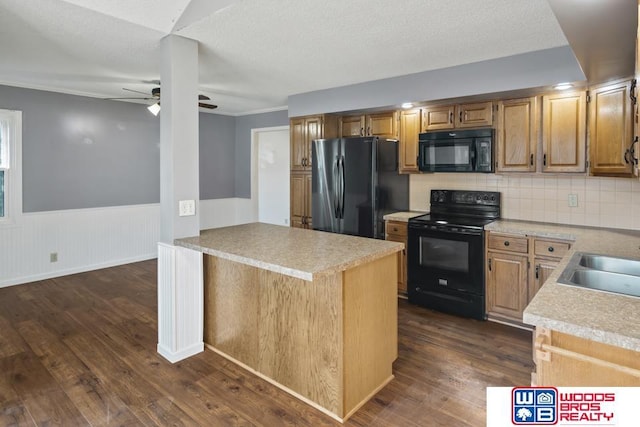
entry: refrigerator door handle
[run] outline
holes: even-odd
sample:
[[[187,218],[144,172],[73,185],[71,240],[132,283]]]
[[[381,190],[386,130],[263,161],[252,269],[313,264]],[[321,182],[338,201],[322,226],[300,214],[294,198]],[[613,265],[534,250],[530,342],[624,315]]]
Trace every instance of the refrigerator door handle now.
[[[340,214],[339,197],[340,199],[339,192],[339,166],[340,158],[338,157],[335,164],[335,168],[333,172],[334,179],[333,182],[334,189],[333,194],[333,198],[334,218],[338,219]]]
[[[341,177],[340,182],[341,186],[340,197],[340,218],[344,218],[344,210],[345,188],[345,175],[344,156],[341,156],[340,163],[341,161]]]

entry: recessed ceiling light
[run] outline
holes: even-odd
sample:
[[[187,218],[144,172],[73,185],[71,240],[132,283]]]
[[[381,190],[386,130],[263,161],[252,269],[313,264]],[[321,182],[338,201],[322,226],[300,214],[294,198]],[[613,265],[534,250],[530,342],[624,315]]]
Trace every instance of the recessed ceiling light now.
[[[570,83],[560,83],[556,85],[555,84],[554,89],[559,90],[565,90],[573,87],[574,86]]]
[[[404,103],[400,106],[404,109],[408,109],[413,107],[413,104],[408,102]]]

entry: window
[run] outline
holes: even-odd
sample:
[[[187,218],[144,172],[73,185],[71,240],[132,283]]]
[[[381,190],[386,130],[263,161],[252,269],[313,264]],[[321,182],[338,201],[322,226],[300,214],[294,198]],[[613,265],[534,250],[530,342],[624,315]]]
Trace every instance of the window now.
[[[21,149],[21,112],[17,111],[0,110],[0,224],[14,222],[17,217],[21,212],[22,208],[21,204],[21,161],[20,157]]]

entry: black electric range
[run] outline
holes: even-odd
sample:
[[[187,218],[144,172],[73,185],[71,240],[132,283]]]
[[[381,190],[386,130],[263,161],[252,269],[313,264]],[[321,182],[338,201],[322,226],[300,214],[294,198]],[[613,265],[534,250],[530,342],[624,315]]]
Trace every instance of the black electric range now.
[[[453,314],[485,320],[484,226],[500,217],[500,193],[495,192],[449,190],[431,190],[431,213],[409,219],[408,232],[408,302]]]

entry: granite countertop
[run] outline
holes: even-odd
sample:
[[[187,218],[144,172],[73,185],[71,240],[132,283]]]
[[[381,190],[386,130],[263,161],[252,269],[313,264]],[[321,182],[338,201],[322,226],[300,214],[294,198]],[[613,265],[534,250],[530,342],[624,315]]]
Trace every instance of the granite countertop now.
[[[310,281],[320,275],[326,275],[349,269],[400,251],[405,247],[402,243],[310,230],[300,229],[260,223],[252,223],[241,225],[200,231],[200,236],[178,239],[173,244],[218,257]]]
[[[523,321],[528,324],[544,327],[584,338],[633,350],[640,351],[640,298],[605,292],[557,283],[558,278],[575,252],[586,252],[640,260],[640,231],[570,226],[522,221],[500,220],[486,226],[487,231],[569,240],[573,241],[571,248],[525,310],[523,316]]]
[[[411,218],[423,215],[429,212],[413,211],[404,211],[402,212],[397,212],[384,215],[383,218],[386,221],[392,221],[407,222]]]

